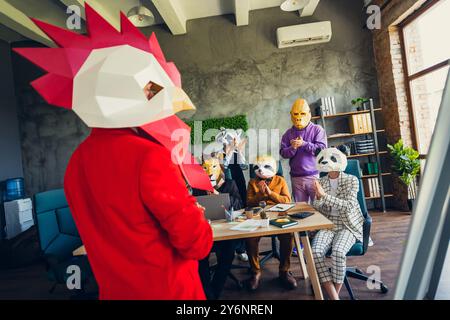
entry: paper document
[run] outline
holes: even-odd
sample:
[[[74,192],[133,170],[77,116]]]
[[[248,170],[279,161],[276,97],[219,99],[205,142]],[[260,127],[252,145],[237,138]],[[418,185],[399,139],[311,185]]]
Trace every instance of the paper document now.
[[[284,212],[289,210],[294,207],[295,207],[295,204],[278,204],[268,209],[268,211],[273,212]]]
[[[230,230],[237,231],[244,231],[251,232],[256,230],[261,227],[268,227],[269,225],[269,220],[267,219],[260,219],[262,220],[254,219],[249,219],[231,228],[230,229]]]

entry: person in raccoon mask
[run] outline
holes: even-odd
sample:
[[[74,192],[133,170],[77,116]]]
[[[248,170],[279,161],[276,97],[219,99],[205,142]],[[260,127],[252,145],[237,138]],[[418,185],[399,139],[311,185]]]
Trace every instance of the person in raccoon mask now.
[[[290,193],[286,182],[284,178],[276,175],[277,169],[277,162],[272,156],[263,156],[257,158],[253,168],[257,177],[250,180],[247,192],[247,205],[251,207],[257,207],[261,201],[265,201],[268,205],[272,205],[282,203],[291,203],[291,198]],[[283,234],[278,236],[280,243],[280,254],[279,277],[281,284],[289,289],[296,289],[297,283],[290,270],[290,258],[293,247],[293,234]],[[258,288],[261,276],[261,270],[259,260],[259,245],[260,237],[246,239],[246,246],[252,273],[251,278],[247,280],[248,287],[252,292]]]
[[[199,273],[206,296],[208,300],[214,300],[219,299],[231,268],[234,257],[234,252],[242,240],[231,240],[227,241],[222,241],[214,242],[211,252],[215,252],[217,257],[217,267],[212,278],[210,276],[209,255],[199,262]],[[202,167],[209,177],[214,190],[214,194],[224,193],[228,193],[230,197],[230,203],[234,210],[240,210],[243,206],[239,191],[234,180],[226,180],[222,165],[220,164],[220,160],[214,153],[212,156],[204,157],[202,163]],[[193,196],[200,196],[212,193],[200,190],[193,189]]]
[[[292,190],[296,202],[312,202],[314,199],[314,190],[313,185],[314,181],[318,176],[318,172],[315,165],[315,152],[327,148],[327,140],[325,131],[321,126],[311,123],[311,113],[310,108],[306,100],[302,99],[297,99],[294,103],[291,110],[291,119],[293,126],[283,135],[280,148],[280,154],[284,159],[289,159]]]
[[[313,239],[312,248],[314,259],[321,284],[331,299],[338,300],[340,291],[345,278],[346,268],[346,255],[357,240],[362,241],[363,235],[363,225],[364,219],[357,199],[357,195],[359,190],[359,180],[354,176],[344,173],[347,166],[347,158],[341,151],[335,148],[330,148],[321,151],[317,157],[317,170],[328,173],[328,175],[314,182],[315,199],[313,203],[314,207],[334,223],[334,228],[329,230],[320,230]],[[326,254],[331,248],[332,252],[331,255],[332,263],[331,273],[325,262]]]

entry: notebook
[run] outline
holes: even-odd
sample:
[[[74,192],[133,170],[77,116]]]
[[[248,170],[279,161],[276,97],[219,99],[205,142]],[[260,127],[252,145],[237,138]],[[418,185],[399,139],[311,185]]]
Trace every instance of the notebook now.
[[[271,220],[270,219],[270,224],[280,228],[287,228],[298,224],[298,221],[296,221],[288,217],[284,217],[286,218],[279,218]]]
[[[279,204],[275,205],[266,211],[275,212],[285,212],[295,207],[295,204]]]

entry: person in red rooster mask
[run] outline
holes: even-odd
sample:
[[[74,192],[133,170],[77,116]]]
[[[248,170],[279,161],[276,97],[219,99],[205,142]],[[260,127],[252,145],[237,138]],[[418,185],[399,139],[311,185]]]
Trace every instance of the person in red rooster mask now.
[[[91,135],[74,152],[67,167],[64,184],[65,193],[98,285],[100,299],[205,299],[198,272],[198,261],[208,255],[212,245],[212,230],[195,200],[188,192],[186,182],[194,188],[213,191],[209,178],[188,151],[190,131],[186,125],[175,116],[176,112],[195,108],[181,86],[180,74],[174,64],[166,61],[154,34],[148,39],[121,13],[121,32],[117,31],[86,3],[87,36],[68,31],[37,20],[33,20],[60,48],[23,48],[14,50],[49,73],[33,82],[32,86],[51,104],[73,110],[92,130]]]

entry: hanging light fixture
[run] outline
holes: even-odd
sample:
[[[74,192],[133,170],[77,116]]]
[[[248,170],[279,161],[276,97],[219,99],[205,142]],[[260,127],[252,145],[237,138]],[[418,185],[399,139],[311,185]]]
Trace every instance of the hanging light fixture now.
[[[284,2],[280,6],[283,11],[296,11],[300,10],[304,8],[309,4],[310,0],[288,0]]]
[[[155,21],[154,15],[153,14],[147,7],[143,6],[141,2],[140,1],[139,5],[132,8],[128,11],[127,16],[134,26],[139,27],[147,27],[153,25]]]

